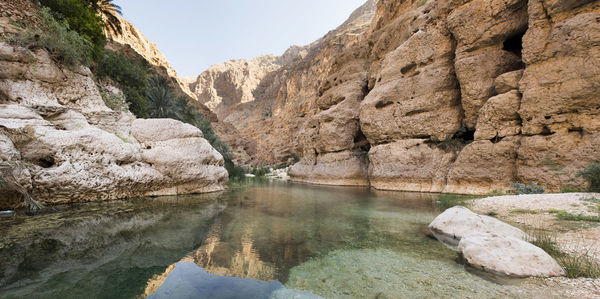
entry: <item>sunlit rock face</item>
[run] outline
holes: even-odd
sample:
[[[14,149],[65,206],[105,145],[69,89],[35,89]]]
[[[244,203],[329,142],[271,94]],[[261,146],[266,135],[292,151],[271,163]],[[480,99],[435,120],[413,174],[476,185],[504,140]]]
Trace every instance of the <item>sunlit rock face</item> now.
[[[378,189],[482,194],[497,189],[508,189],[510,182],[537,182],[546,185],[546,190],[559,190],[562,184],[585,185],[575,174],[597,158],[600,150],[596,146],[600,124],[599,69],[596,62],[600,59],[599,7],[596,1],[530,1],[524,0],[398,1],[370,1],[358,10],[347,23],[308,47],[306,53],[275,71],[265,75],[253,93],[254,101],[229,106],[222,117],[237,128],[242,136],[256,143],[255,162],[266,164],[284,163],[293,153],[303,158],[291,170],[292,179],[305,182],[344,185],[370,185]],[[211,88],[226,95],[226,90],[212,84]],[[237,81],[251,80],[237,75]]]
[[[330,123],[328,128],[330,136],[339,128],[349,124],[355,126],[341,136],[347,150],[351,150],[352,146],[348,147],[348,138],[352,144],[353,135],[358,135],[358,99],[362,98],[365,75],[360,78],[350,78],[354,82],[347,84],[345,90],[339,90],[336,95],[332,90],[318,105],[320,83],[326,81],[338,55],[361,39],[361,34],[367,31],[375,11],[376,0],[370,0],[352,14],[346,22],[320,39],[307,46],[293,46],[280,57],[270,56],[263,56],[247,60],[230,61],[212,67],[190,82],[190,86],[200,101],[207,104],[219,117],[219,121],[234,126],[245,140],[246,147],[251,147],[252,164],[273,164],[290,163],[292,154],[301,154],[304,146],[302,139],[304,123],[319,112],[319,105],[332,106],[341,101],[340,94],[348,98],[345,108],[334,117],[344,117],[336,124]],[[364,68],[365,60],[357,61],[355,69],[346,72],[352,76],[354,71]],[[354,181],[360,179],[364,185],[366,170],[361,177],[352,177]],[[352,115],[345,115],[349,110],[353,110]],[[329,122],[323,118],[320,122]],[[340,83],[347,80],[341,78]],[[334,142],[337,137],[329,140]]]
[[[227,187],[228,176],[222,156],[204,139],[199,129],[174,120],[138,120],[128,112],[116,112],[106,106],[89,70],[85,67],[74,71],[61,67],[52,61],[47,52],[40,50],[34,52],[0,43],[0,62],[7,66],[0,70],[0,125],[2,169],[10,179],[12,185],[2,189],[0,208],[11,208],[18,204],[14,199],[23,191],[30,193],[34,199],[44,204],[53,204],[86,201],[124,199],[138,196],[198,193],[220,191]]]

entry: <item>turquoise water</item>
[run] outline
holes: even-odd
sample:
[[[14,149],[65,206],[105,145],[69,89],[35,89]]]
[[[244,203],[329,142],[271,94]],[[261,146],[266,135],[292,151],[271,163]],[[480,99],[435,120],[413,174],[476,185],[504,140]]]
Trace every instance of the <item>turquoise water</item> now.
[[[518,287],[501,285],[483,279],[466,271],[455,262],[456,253],[424,235],[423,228],[439,213],[433,205],[434,195],[414,193],[378,192],[362,188],[319,187],[281,182],[256,182],[216,194],[145,199],[125,202],[95,203],[59,208],[34,217],[20,216],[0,219],[0,298],[264,298],[362,298],[517,297],[525,294]]]

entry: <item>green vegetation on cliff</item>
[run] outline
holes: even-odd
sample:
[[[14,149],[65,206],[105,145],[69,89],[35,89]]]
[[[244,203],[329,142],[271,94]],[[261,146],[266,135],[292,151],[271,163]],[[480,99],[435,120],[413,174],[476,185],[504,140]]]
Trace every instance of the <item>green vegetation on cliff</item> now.
[[[59,21],[53,17],[51,10],[47,8],[42,8],[39,12],[39,23],[37,27],[28,29],[21,32],[15,36],[8,39],[9,43],[32,49],[43,49],[47,50],[53,59],[68,67],[75,67],[79,65],[90,66],[93,59],[94,45],[88,40],[75,31],[70,29],[69,23],[65,20]]]

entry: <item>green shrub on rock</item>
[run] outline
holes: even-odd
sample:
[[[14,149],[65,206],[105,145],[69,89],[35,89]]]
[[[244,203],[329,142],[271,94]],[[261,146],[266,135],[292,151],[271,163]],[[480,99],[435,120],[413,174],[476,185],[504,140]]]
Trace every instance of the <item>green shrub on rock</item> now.
[[[39,12],[40,23],[37,28],[25,30],[15,36],[8,39],[9,43],[32,49],[43,49],[47,50],[52,58],[56,61],[68,67],[73,68],[81,65],[90,66],[93,59],[93,46],[91,42],[77,33],[78,32],[71,30],[67,21],[57,21],[53,16],[49,8],[42,8]]]
[[[106,42],[106,38],[103,31],[104,23],[102,19],[92,6],[89,0],[40,0],[40,4],[51,11],[54,18],[62,22],[68,23],[70,29],[76,32],[90,43],[92,56],[96,59],[102,55],[103,49]]]
[[[538,185],[535,181],[530,184],[514,183],[510,182],[510,186],[514,188],[514,190],[509,190],[508,193],[520,195],[525,194],[541,194],[545,193],[545,191],[543,187]]]
[[[583,178],[588,182],[589,186],[589,191],[594,192],[600,192],[600,162],[596,161],[598,162],[591,163],[589,167],[584,170],[579,172],[577,176]]]
[[[94,72],[98,78],[109,78],[116,82],[124,94],[130,110],[136,117],[143,118],[148,118],[150,115],[150,108],[146,96],[149,84],[148,79],[150,72],[150,68],[147,62],[137,59],[132,58],[124,54],[108,50],[105,50],[103,54],[97,62]]]

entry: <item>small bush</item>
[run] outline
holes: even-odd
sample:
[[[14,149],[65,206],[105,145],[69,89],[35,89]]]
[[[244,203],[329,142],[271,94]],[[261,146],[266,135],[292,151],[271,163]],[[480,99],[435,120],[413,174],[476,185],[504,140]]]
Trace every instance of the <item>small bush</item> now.
[[[572,214],[565,211],[558,211],[560,212],[556,213],[558,219],[572,221],[579,221],[596,222],[600,222],[600,217],[598,216],[589,216],[580,214],[578,215]]]
[[[292,160],[294,164],[299,162],[300,161],[300,157],[297,154],[293,153],[291,155]]]
[[[464,195],[450,194],[441,194],[436,203],[440,210],[444,211],[455,206],[463,206],[468,207],[471,201],[480,197],[476,196]]]
[[[558,258],[557,260],[561,266],[565,269],[567,278],[578,278],[582,277],[589,278],[600,278],[600,265],[595,258],[591,256],[588,252],[584,252],[579,254],[569,254]]]
[[[578,177],[582,177],[583,178],[588,182],[589,186],[589,191],[594,192],[600,192],[600,162],[595,162],[590,164],[590,166],[585,169],[586,170],[580,171],[577,175]]]
[[[512,187],[516,189],[512,190],[509,190],[508,193],[513,194],[521,195],[522,194],[542,194],[546,192],[542,186],[538,186],[538,185],[535,181],[530,184],[514,183],[510,183],[511,188]]]
[[[584,191],[583,189],[577,186],[569,185],[561,185],[560,188],[560,192],[563,193],[576,193]]]
[[[528,238],[527,241],[536,246],[542,249],[557,260],[557,262],[565,269],[567,278],[578,278],[582,277],[589,278],[600,278],[600,263],[590,255],[589,250],[576,250],[577,253],[566,253],[562,251],[558,245],[557,238],[554,234],[542,229],[531,229],[527,231]]]
[[[536,246],[542,249],[547,253],[552,256],[556,258],[565,256],[563,252],[562,252],[557,244],[557,236],[545,230],[538,228],[534,228],[526,231],[527,235],[527,241]]]
[[[255,167],[251,169],[250,173],[258,177],[264,177],[266,174],[270,173],[270,168],[266,167]]]
[[[511,213],[518,214],[539,214],[539,212],[538,210],[520,209],[514,209],[516,210],[512,210]]]
[[[62,22],[68,23],[70,29],[76,32],[88,41],[91,46],[92,56],[95,59],[99,58],[102,54],[104,46],[106,43],[106,38],[103,31],[104,23],[101,18],[91,6],[88,0],[40,0],[40,4],[51,11],[54,18]]]
[[[121,112],[128,111],[129,107],[129,104],[120,95],[107,91],[101,91],[100,93],[107,107],[108,107],[114,111]]]
[[[23,31],[16,36],[9,38],[8,42],[14,45],[17,45],[31,49],[39,48],[47,50],[53,59],[62,64],[68,67],[73,68],[80,65],[90,66],[93,54],[93,47],[90,41],[80,35],[75,31],[70,29],[69,24],[65,21],[57,21],[53,16],[49,8],[42,8],[39,12],[40,23],[38,28]]]
[[[227,170],[229,174],[230,181],[238,182],[243,181],[246,179],[246,174],[243,168],[234,164],[231,160],[226,160],[225,163],[225,167]]]

